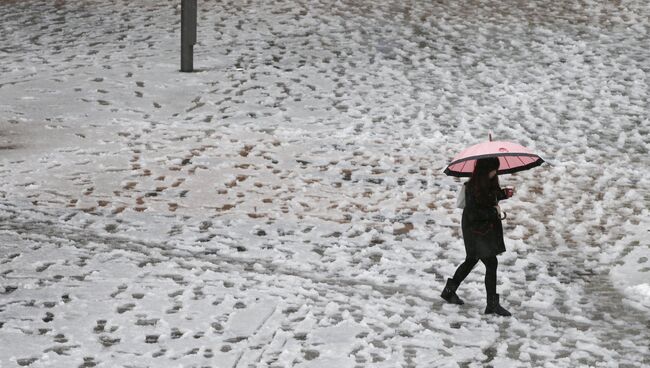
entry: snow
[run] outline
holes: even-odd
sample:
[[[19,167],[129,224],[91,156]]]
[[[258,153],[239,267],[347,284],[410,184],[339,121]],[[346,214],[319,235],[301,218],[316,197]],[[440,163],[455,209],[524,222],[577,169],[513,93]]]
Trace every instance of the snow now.
[[[648,5],[644,2],[428,2],[349,1],[199,2],[199,43],[195,48],[196,73],[179,73],[179,1],[0,1],[0,313],[0,366],[59,367],[77,366],[356,367],[477,367],[482,366],[529,367],[642,367],[650,364],[648,317],[650,310],[650,263],[648,71]],[[515,197],[503,203],[507,252],[500,257],[498,292],[513,318],[485,317],[484,267],[480,262],[458,290],[465,306],[445,305],[438,295],[464,257],[456,195],[462,181],[442,175],[445,164],[465,147],[485,140],[491,131],[495,139],[517,141],[553,163],[501,179],[502,184],[518,188]]]

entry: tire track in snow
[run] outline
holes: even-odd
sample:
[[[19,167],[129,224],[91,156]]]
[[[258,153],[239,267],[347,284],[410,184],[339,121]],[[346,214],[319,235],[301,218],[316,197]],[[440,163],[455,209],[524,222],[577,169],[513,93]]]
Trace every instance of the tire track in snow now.
[[[648,362],[648,349],[643,347],[643,342],[648,340],[647,317],[621,303],[620,297],[605,275],[588,273],[578,274],[573,271],[573,263],[570,257],[559,258],[551,252],[539,251],[536,255],[550,265],[551,282],[540,283],[536,286],[551,289],[558,295],[554,305],[546,313],[521,306],[514,308],[516,321],[491,317],[482,318],[494,322],[499,336],[495,344],[482,349],[487,358],[483,363],[490,363],[498,353],[499,345],[505,342],[514,349],[509,356],[514,359],[519,358],[518,349],[522,347],[520,339],[525,336],[534,341],[541,336],[536,336],[534,332],[525,332],[523,337],[513,333],[513,325],[537,326],[545,320],[555,331],[570,331],[572,336],[564,339],[559,336],[553,337],[548,343],[562,343],[565,357],[570,355],[569,347],[598,356],[597,348],[605,351],[600,358],[613,357],[622,362]],[[202,268],[220,272],[241,274],[252,280],[253,275],[292,277],[307,281],[323,293],[332,292],[350,297],[375,297],[378,292],[385,301],[395,297],[407,297],[419,299],[418,305],[427,304],[434,313],[471,319],[479,312],[474,305],[448,312],[437,295],[429,296],[416,289],[399,285],[394,286],[333,274],[317,274],[295,269],[260,258],[242,258],[220,253],[218,249],[197,251],[178,249],[167,243],[139,241],[118,236],[98,234],[94,231],[66,224],[57,224],[57,216],[42,210],[24,210],[5,205],[2,209],[0,229],[34,241],[52,241],[56,243],[74,244],[75,247],[93,252],[103,252],[97,245],[106,245],[105,251],[122,250],[132,254],[134,261],[145,262],[152,259],[176,262],[181,268],[191,269],[199,264]],[[581,318],[575,319],[576,306],[565,304],[573,299],[566,296],[574,290],[580,297],[580,308]],[[587,334],[595,335],[608,348],[589,341]],[[314,303],[327,304],[326,300],[316,297]],[[542,356],[531,356],[532,361],[541,362]],[[573,285],[573,289],[565,289],[564,285]],[[431,325],[435,332],[440,326]],[[564,313],[559,311],[555,308],[564,308]],[[273,311],[262,325],[273,315]],[[35,214],[41,219],[33,218]]]
[[[229,269],[269,275],[281,274],[310,280],[315,283],[325,284],[343,290],[356,289],[360,286],[367,286],[387,297],[397,294],[403,294],[441,305],[439,298],[425,296],[415,290],[397,286],[382,285],[371,281],[363,281],[336,275],[323,276],[316,274],[304,272],[289,268],[265,259],[248,257],[244,258],[226,255],[210,250],[195,251],[178,249],[165,242],[146,242],[113,235],[108,236],[96,233],[88,229],[81,229],[68,225],[62,226],[56,223],[56,216],[44,221],[21,219],[17,218],[19,211],[4,209],[4,211],[14,214],[7,217],[0,215],[1,222],[0,230],[13,232],[22,237],[36,241],[43,241],[42,236],[46,236],[50,240],[72,242],[79,248],[85,248],[91,243],[109,245],[105,251],[122,250],[146,257],[165,257],[161,260],[182,261],[193,262],[198,260],[216,266],[221,270]],[[262,264],[262,269],[254,269],[254,264]],[[44,211],[35,211],[42,215],[51,215]]]

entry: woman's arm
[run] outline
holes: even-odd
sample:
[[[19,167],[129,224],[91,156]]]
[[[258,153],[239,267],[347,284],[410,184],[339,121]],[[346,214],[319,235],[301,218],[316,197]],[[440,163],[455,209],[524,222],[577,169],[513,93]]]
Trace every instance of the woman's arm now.
[[[468,212],[469,216],[469,220],[474,223],[479,222],[493,221],[499,217],[499,212],[496,206],[492,207],[485,207],[473,206],[465,209],[470,212]]]
[[[474,223],[479,222],[491,221],[499,217],[499,212],[495,206],[484,206],[477,203],[475,196],[467,191],[466,192],[466,204],[465,211],[468,211],[468,216],[469,221]]]

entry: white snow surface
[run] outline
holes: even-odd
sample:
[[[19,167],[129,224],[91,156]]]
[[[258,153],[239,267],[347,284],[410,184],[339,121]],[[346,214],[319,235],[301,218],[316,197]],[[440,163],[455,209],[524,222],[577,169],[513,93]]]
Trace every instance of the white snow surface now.
[[[142,0],[0,1],[0,367],[647,367],[650,363],[650,175],[649,140],[650,5],[644,1],[352,1],[306,0],[199,1],[199,24],[194,73],[179,73],[180,2]],[[513,140],[539,153],[553,164],[501,178],[501,184],[517,187],[517,196],[503,203],[507,252],[499,257],[498,292],[513,318],[486,317],[482,264],[471,273],[458,291],[466,305],[445,305],[438,294],[465,256],[455,195],[462,181],[441,174],[448,160],[465,147],[485,140],[490,132],[500,140]]]

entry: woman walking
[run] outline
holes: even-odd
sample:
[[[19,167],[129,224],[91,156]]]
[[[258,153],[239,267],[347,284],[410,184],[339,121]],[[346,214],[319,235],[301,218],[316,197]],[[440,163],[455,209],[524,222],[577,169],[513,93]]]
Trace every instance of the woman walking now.
[[[504,190],[500,188],[497,174],[500,162],[497,157],[478,159],[470,180],[464,184],[465,202],[462,218],[462,230],[466,254],[466,259],[457,269],[453,277],[449,279],[441,295],[443,299],[450,303],[461,305],[465,303],[455,294],[458,287],[480,260],[486,266],[485,281],[485,286],[487,297],[487,306],[484,314],[496,314],[502,316],[510,316],[511,314],[499,304],[499,296],[496,292],[498,259],[497,255],[505,251],[503,236],[502,220],[505,216],[498,205],[499,201],[512,196],[512,190]]]

